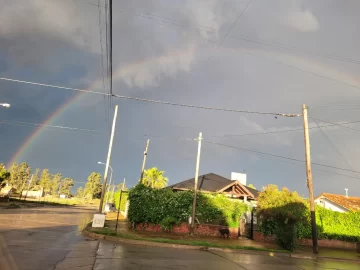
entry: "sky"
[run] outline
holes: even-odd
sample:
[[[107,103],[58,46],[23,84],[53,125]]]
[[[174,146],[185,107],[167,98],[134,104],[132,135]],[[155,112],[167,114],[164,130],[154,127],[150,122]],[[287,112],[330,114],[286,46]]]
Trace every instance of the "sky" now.
[[[323,0],[316,1],[262,0],[135,0],[131,1],[117,0],[113,2],[113,94],[194,105],[253,111],[301,114],[302,104],[309,106],[309,117],[312,162],[339,168],[343,170],[313,165],[314,195],[324,192],[345,194],[345,188],[349,188],[349,195],[360,196],[360,143],[359,139],[360,123],[335,125],[320,128],[316,126],[359,121],[360,97],[360,32],[359,1]],[[204,140],[300,160],[305,158],[301,117],[288,118],[269,115],[214,111],[143,102],[74,91],[0,80],[0,103],[11,103],[10,109],[0,107],[0,127],[1,163],[28,162],[32,168],[49,168],[51,173],[60,173],[77,181],[75,189],[83,184],[92,171],[104,173],[104,166],[96,163],[106,161],[111,124],[115,105],[119,107],[111,164],[114,170],[113,182],[119,184],[125,177],[128,188],[135,185],[139,179],[146,139],[150,139],[146,168],[156,167],[164,171],[171,184],[194,177],[197,148],[197,142],[193,140],[202,131]],[[107,49],[104,1],[90,0],[0,0],[0,77],[107,93],[106,62]],[[305,163],[203,142],[200,163],[200,174],[213,173],[228,177],[234,172],[247,172],[247,181],[259,189],[269,184],[288,187],[307,197]],[[45,124],[59,127],[38,126],[34,124]],[[61,126],[78,129],[59,128]]]

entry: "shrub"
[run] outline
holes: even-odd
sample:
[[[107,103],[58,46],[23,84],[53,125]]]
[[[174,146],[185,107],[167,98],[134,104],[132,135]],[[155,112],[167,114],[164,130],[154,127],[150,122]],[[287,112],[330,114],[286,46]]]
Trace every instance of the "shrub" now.
[[[129,194],[130,205],[128,215],[129,220],[136,223],[144,223],[159,224],[165,228],[170,228],[170,224],[177,224],[184,221],[187,221],[192,212],[193,192],[189,191],[174,192],[169,189],[153,189],[140,184],[134,187]],[[197,198],[196,218],[200,223],[217,224],[223,223],[231,227],[239,227],[240,218],[248,209],[247,205],[237,200],[229,199],[222,195],[214,195],[198,193]]]

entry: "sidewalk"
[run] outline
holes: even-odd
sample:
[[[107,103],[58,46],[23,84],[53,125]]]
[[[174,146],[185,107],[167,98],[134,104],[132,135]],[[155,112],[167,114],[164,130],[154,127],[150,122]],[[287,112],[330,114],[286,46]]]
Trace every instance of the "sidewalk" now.
[[[278,246],[273,244],[256,242],[247,238],[231,239],[224,239],[219,237],[217,238],[197,235],[193,236],[186,234],[159,233],[142,231],[135,231],[130,229],[130,225],[128,223],[123,217],[119,217],[117,233],[124,234],[139,238],[139,241],[151,238],[157,239],[183,240],[205,242],[215,245],[233,246],[242,247],[248,247],[261,250],[261,249],[278,250],[281,252],[282,249]],[[360,263],[360,254],[353,250],[345,250],[319,247],[319,254],[313,254],[312,247],[306,246],[301,246],[293,253],[284,253],[284,255],[289,254],[288,256],[296,258],[313,259],[317,259],[350,260],[355,261]],[[106,219],[106,223],[110,230],[115,231],[116,217],[115,213],[109,213]],[[236,252],[234,249],[232,252]]]

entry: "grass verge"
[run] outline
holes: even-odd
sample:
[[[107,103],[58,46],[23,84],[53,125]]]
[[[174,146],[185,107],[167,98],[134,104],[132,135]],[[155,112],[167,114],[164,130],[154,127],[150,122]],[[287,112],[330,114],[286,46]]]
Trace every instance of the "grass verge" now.
[[[272,249],[262,248],[249,246],[245,246],[225,244],[213,243],[201,240],[179,239],[155,238],[143,237],[132,234],[117,233],[107,228],[102,228],[100,229],[91,229],[90,231],[95,233],[104,235],[109,236],[113,236],[121,238],[135,240],[139,240],[153,242],[173,244],[186,245],[196,246],[203,247],[210,247],[223,248],[239,250],[248,250],[261,251],[274,252],[289,253],[289,251],[284,250]]]

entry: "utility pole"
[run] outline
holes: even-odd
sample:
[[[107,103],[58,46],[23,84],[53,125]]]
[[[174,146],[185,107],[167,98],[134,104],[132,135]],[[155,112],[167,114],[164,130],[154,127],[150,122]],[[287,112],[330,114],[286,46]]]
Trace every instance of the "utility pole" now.
[[[316,223],[315,207],[313,189],[312,175],[311,164],[311,159],[310,148],[309,135],[308,120],[307,111],[307,107],[304,103],[302,107],[303,115],[304,136],[305,146],[305,154],[306,166],[307,180],[307,184],[309,191],[310,206],[311,216],[312,238],[313,246],[313,253],[317,254],[318,252],[317,230]]]
[[[199,167],[201,150],[202,132],[200,132],[197,140],[198,142],[198,149],[197,156],[195,173],[194,184],[194,194],[192,210],[191,226],[190,231],[192,235],[194,231],[195,218],[196,210],[196,202],[198,183],[198,179]]]
[[[146,145],[144,153],[142,168],[141,172],[141,176],[139,180],[140,183],[143,183],[143,179],[145,167],[148,150],[148,148],[150,141],[148,138]]]
[[[106,185],[108,172],[111,156],[113,140],[115,131],[118,108],[118,105],[116,105],[114,115],[110,140],[108,152],[106,165],[104,175],[104,180],[102,188],[100,203],[99,208],[99,213],[102,213],[103,207],[104,197],[106,189]]]
[[[124,178],[123,185],[122,185],[119,196],[119,203],[117,217],[115,229],[115,232],[117,232],[118,223],[119,213],[120,213],[121,201],[123,189],[125,188],[125,176]]]

